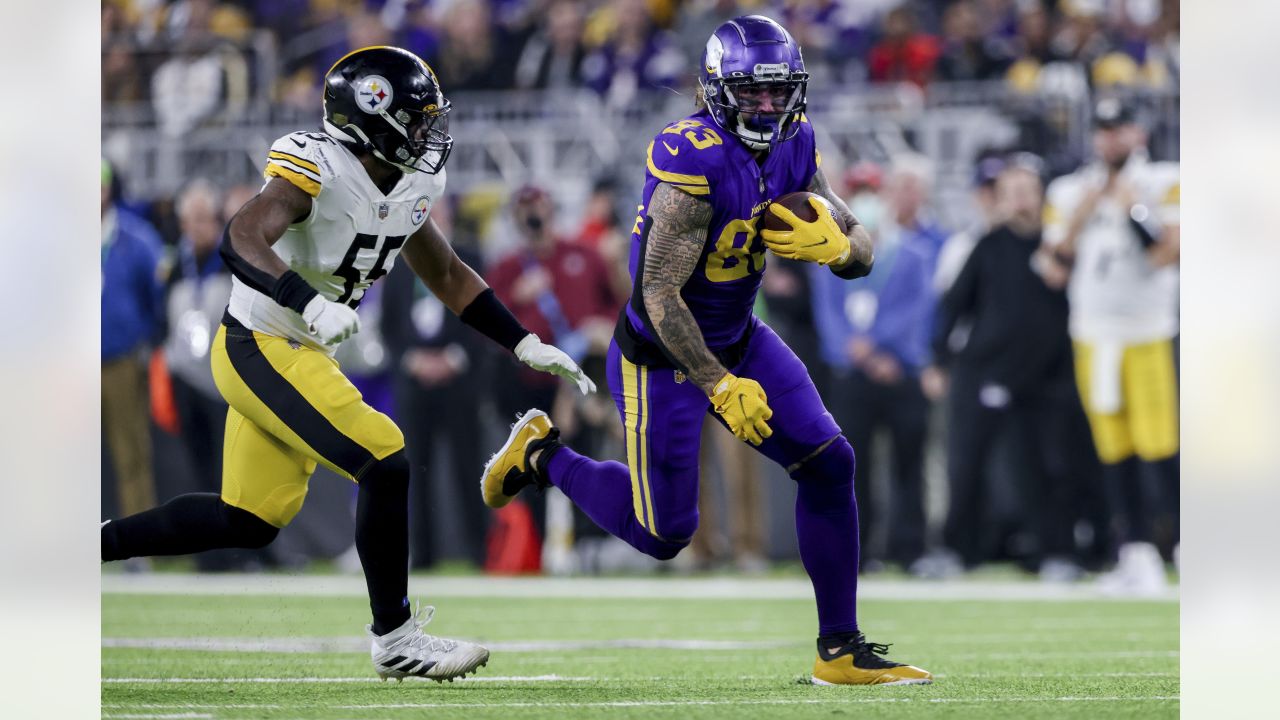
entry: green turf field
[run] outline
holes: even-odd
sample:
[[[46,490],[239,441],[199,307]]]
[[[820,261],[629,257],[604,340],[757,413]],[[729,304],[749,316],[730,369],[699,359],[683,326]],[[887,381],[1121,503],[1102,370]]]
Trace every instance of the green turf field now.
[[[383,683],[373,675],[361,629],[367,612],[356,578],[337,591],[299,589],[268,576],[237,590],[235,577],[218,579],[217,594],[205,594],[193,578],[194,594],[182,594],[182,577],[169,581],[164,591],[134,594],[126,582],[108,583],[102,599],[102,716],[125,718],[716,718],[945,717],[1012,718],[1062,717],[1083,718],[1176,717],[1178,712],[1178,604],[1166,601],[950,599],[947,585],[926,585],[898,601],[869,584],[859,619],[872,641],[894,643],[890,657],[927,668],[938,676],[933,686],[834,688],[806,685],[814,653],[815,612],[799,581],[716,586],[712,580],[646,580],[637,592],[592,581],[554,581],[551,592],[536,592],[543,585],[488,586],[477,579],[475,596],[467,596],[468,581],[453,579],[451,592],[428,598],[438,609],[431,631],[488,643],[494,654],[478,675],[449,685],[417,680]],[[415,578],[413,592],[432,588],[432,579]]]

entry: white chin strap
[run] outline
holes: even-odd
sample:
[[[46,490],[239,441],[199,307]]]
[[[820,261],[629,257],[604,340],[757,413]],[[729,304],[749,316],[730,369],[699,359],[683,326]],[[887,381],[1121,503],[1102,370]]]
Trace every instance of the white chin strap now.
[[[419,168],[386,157],[374,146],[370,140],[360,128],[354,125],[349,125],[344,128],[339,128],[331,123],[328,119],[324,119],[323,125],[326,132],[337,139],[347,142],[364,145],[369,148],[373,155],[379,159],[400,169],[405,172],[418,172]],[[378,113],[398,131],[407,138],[407,131],[387,113],[383,111]],[[357,137],[352,137],[346,130],[353,132]]]

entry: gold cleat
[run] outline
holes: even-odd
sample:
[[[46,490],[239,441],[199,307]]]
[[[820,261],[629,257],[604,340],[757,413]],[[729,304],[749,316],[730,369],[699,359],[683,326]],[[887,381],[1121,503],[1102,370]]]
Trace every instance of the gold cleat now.
[[[526,486],[540,484],[534,471],[529,467],[528,456],[533,444],[543,440],[555,442],[559,432],[553,427],[547,414],[541,410],[531,409],[522,415],[513,426],[507,441],[486,463],[481,480],[482,497],[486,505],[494,509],[504,507]]]
[[[867,642],[860,632],[847,639],[818,638],[818,655],[814,665],[812,681],[816,685],[907,685],[932,683],[932,674],[919,668],[886,660],[883,656],[888,652],[888,645]]]

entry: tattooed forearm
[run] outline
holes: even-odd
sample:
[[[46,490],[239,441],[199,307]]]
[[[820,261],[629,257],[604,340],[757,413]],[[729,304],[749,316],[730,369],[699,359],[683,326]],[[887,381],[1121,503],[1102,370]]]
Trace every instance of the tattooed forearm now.
[[[850,257],[845,266],[857,261],[869,266],[873,259],[873,251],[872,240],[865,227],[861,225],[842,198],[832,189],[823,171],[819,167],[810,183],[807,191],[820,195],[829,201],[841,217],[848,229],[847,235],[850,241],[851,249]],[[840,271],[843,267],[832,267],[833,271]]]
[[[711,204],[664,183],[657,186],[651,196],[648,213],[652,224],[648,233],[641,290],[644,304],[659,340],[678,363],[687,369],[689,379],[710,395],[716,382],[727,372],[710,351],[691,313],[680,294],[682,288],[694,271],[701,254],[712,216]]]

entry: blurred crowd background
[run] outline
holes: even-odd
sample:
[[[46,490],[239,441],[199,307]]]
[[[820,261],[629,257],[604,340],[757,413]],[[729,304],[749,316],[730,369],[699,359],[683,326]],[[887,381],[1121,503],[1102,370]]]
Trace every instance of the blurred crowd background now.
[[[429,61],[454,105],[447,195],[432,212],[463,258],[476,267],[528,327],[572,353],[604,388],[603,354],[630,283],[625,265],[648,137],[692,110],[696,71],[706,39],[719,22],[750,11],[777,18],[801,42],[810,75],[809,106],[825,170],[877,241],[877,270],[869,279],[840,284],[827,272],[771,258],[756,309],[802,357],[858,453],[865,572],[897,569],[924,577],[949,577],[994,562],[1012,563],[1047,580],[1071,580],[1114,565],[1119,547],[1137,538],[1171,561],[1178,541],[1176,447],[1118,484],[1106,448],[1101,459],[1079,398],[1063,287],[1031,271],[1031,251],[1003,236],[1038,240],[1046,185],[1090,170],[1102,135],[1128,126],[1154,162],[1177,163],[1179,135],[1177,0],[395,0],[356,2],[329,0],[122,0],[103,2],[103,517],[138,511],[179,493],[219,487],[224,407],[208,371],[208,346],[231,286],[215,250],[226,222],[257,190],[270,142],[289,131],[319,128],[321,83],[326,68],[352,48],[395,43]],[[582,398],[549,377],[527,371],[462,325],[401,264],[362,301],[363,330],[342,348],[338,359],[371,404],[398,419],[415,469],[411,540],[414,567],[465,564],[497,572],[589,573],[651,569],[651,561],[599,532],[554,491],[492,514],[477,496],[480,468],[518,411],[547,408],[571,444],[597,457],[619,456],[621,425],[608,393]],[[704,429],[702,528],[675,568],[761,571],[796,559],[791,481],[710,421]],[[299,518],[266,551],[207,553],[196,560],[205,571],[303,565],[323,557],[358,572],[351,541],[353,488],[320,469]],[[1057,224],[1062,232],[1079,232],[1110,194],[1132,203],[1133,188],[1109,182]],[[1002,287],[996,306],[975,299],[975,286]],[[985,352],[967,335],[982,326]]]

